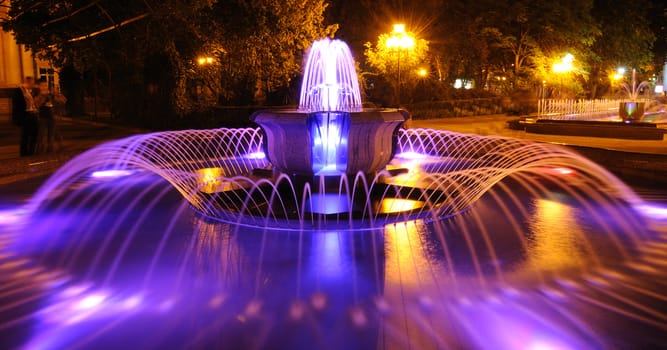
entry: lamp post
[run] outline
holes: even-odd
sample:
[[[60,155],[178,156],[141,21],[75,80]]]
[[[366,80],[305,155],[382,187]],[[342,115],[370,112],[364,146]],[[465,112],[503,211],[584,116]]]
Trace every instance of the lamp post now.
[[[573,66],[574,56],[568,52],[561,60],[553,65],[553,71],[560,75],[560,93],[562,96],[563,84],[563,75],[569,72],[573,69]]]
[[[200,103],[204,101],[206,92],[206,86],[202,77],[200,76],[196,81],[196,92],[198,100]],[[208,56],[199,56],[196,60],[197,65],[203,70],[205,70],[207,66],[211,66],[215,61],[214,57]]]
[[[397,50],[397,96],[399,106],[401,101],[401,70],[400,66],[401,56],[401,51],[406,50],[413,48],[415,43],[415,39],[405,31],[405,24],[394,24],[393,29],[392,35],[388,38],[386,44],[388,48]]]

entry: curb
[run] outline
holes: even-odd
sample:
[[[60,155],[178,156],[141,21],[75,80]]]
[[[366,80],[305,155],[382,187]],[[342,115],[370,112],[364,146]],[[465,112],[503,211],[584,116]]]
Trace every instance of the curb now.
[[[89,120],[77,118],[63,116],[59,116],[58,119],[69,122],[83,124],[100,127],[106,127],[115,129],[126,130],[132,133],[140,134],[147,133],[151,132],[151,130],[125,126],[99,121]]]

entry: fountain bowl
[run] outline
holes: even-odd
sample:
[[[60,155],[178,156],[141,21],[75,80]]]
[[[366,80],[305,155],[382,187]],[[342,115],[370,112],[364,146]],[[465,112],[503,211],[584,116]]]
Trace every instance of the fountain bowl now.
[[[369,174],[379,171],[392,159],[396,151],[396,142],[399,129],[409,117],[409,112],[399,109],[361,109],[356,111],[344,112],[327,111],[321,112],[314,112],[299,110],[261,110],[251,116],[251,120],[260,126],[264,139],[264,152],[276,171],[298,176],[333,175],[362,173]]]

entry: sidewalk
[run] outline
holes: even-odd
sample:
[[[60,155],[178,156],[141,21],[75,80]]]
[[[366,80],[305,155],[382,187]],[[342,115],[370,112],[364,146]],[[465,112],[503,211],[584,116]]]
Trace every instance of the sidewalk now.
[[[0,184],[13,182],[32,177],[49,174],[64,163],[82,152],[106,141],[125,137],[134,134],[148,132],[144,130],[110,125],[91,121],[62,117],[57,120],[57,129],[62,137],[62,144],[58,144],[58,149],[56,153],[26,157],[19,157],[20,128],[13,125],[5,118],[0,118]]]
[[[59,118],[58,128],[63,138],[62,147],[57,153],[27,157],[19,157],[19,147],[20,129],[10,124],[8,120],[0,118],[0,185],[51,173],[74,156],[103,142],[145,132],[144,130],[112,125],[91,121],[67,118]],[[651,170],[662,176],[663,170],[663,156],[667,156],[667,141],[642,141],[570,136],[532,134],[517,130],[510,130],[507,126],[507,121],[517,118],[501,115],[466,117],[410,121],[410,128],[430,128],[485,135],[496,135],[572,146],[577,149],[591,149],[587,153],[597,150],[608,150],[658,156],[657,160],[640,157],[642,162],[646,161],[651,164]],[[590,157],[594,160],[606,166],[612,167],[618,160],[618,154],[607,165],[605,159],[598,157]],[[636,164],[630,162],[634,160],[626,154],[620,156],[629,168],[639,168]]]
[[[63,140],[60,152],[82,151],[88,149],[98,144],[108,140],[115,139],[143,132],[148,132],[143,130],[116,126],[90,121],[63,117],[58,118],[56,127]],[[0,161],[12,159],[19,157],[20,128],[13,125],[6,120],[0,119]]]
[[[590,137],[534,134],[519,130],[512,130],[507,127],[507,122],[519,118],[515,116],[493,115],[491,116],[465,117],[420,120],[412,120],[410,127],[415,128],[429,128],[484,135],[494,135],[572,146],[595,148],[626,152],[667,155],[667,140],[656,141],[650,140],[632,140]]]

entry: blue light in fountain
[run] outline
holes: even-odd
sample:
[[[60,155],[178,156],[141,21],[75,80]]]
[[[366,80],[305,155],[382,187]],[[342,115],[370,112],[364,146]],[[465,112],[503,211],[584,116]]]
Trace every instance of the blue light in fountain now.
[[[308,122],[312,141],[311,146],[313,171],[315,175],[340,174],[345,172],[347,167],[347,141],[349,133],[349,113],[341,112],[318,112],[311,115]]]
[[[315,42],[310,49],[304,72],[304,76],[302,84],[299,109],[311,114],[308,121],[311,138],[312,166],[314,175],[324,175],[345,173],[347,169],[348,138],[350,123],[350,111],[361,111],[362,107],[360,91],[353,58],[347,45],[339,40],[332,40],[327,38]]]

